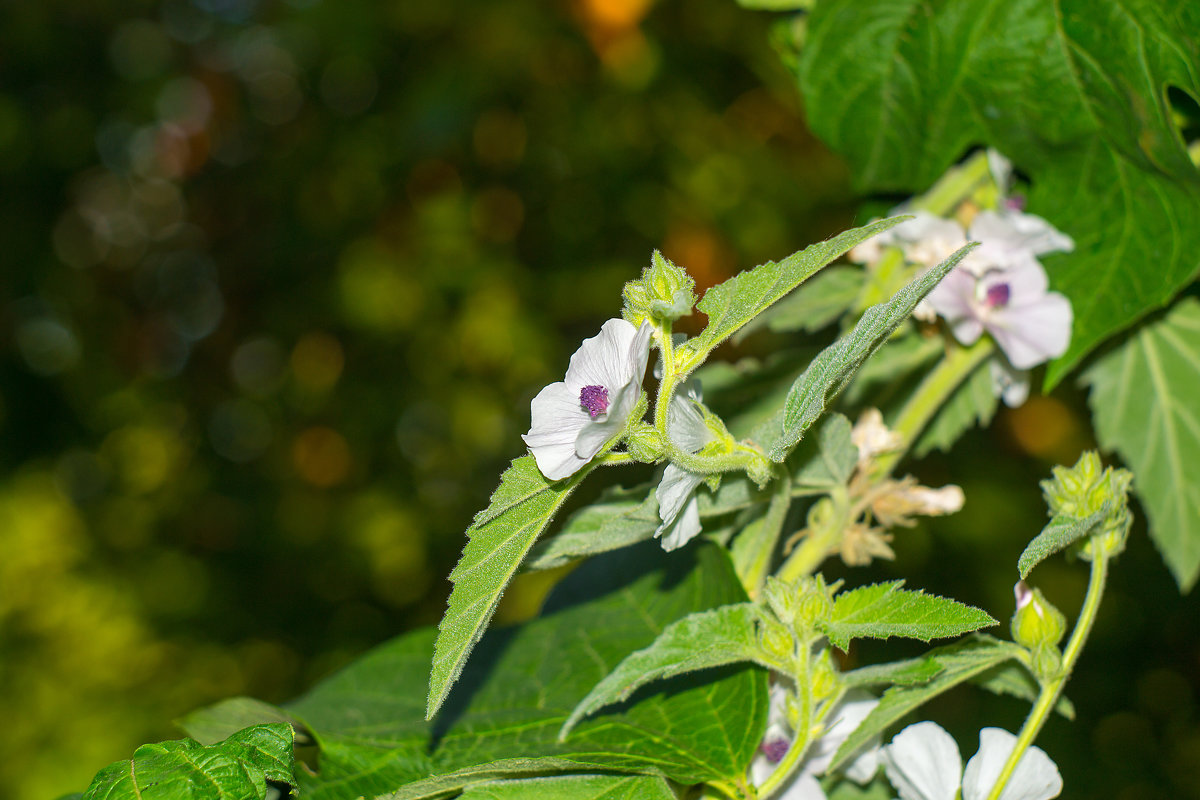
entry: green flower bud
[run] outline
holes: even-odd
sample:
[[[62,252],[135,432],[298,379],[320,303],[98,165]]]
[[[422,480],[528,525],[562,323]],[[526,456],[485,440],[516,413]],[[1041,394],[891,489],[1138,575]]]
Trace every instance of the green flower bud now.
[[[653,426],[644,422],[640,422],[630,430],[625,441],[626,448],[636,461],[643,463],[653,463],[661,459],[663,455],[663,443],[661,433]]]
[[[765,653],[774,660],[785,665],[790,664],[794,654],[794,641],[789,631],[780,623],[767,619],[760,627],[759,636],[760,645]]]
[[[795,622],[799,630],[814,631],[831,617],[833,606],[832,594],[826,585],[822,577],[818,576],[801,578],[797,583],[794,590],[797,596]]]
[[[1128,497],[1133,475],[1126,469],[1103,468],[1098,454],[1094,451],[1086,451],[1072,468],[1054,467],[1052,479],[1040,482],[1051,516],[1062,515],[1082,519],[1108,507],[1104,518],[1092,534],[1078,546],[1078,554],[1090,561],[1097,546],[1107,555],[1115,555],[1123,551],[1132,520],[1128,505]]]
[[[839,688],[840,680],[839,675],[832,662],[830,651],[826,648],[817,655],[812,671],[811,693],[814,701],[819,702],[826,700],[834,696]]]
[[[1066,633],[1067,623],[1064,615],[1045,599],[1040,590],[1029,587],[1023,580],[1014,585],[1014,593],[1016,600],[1016,609],[1012,618],[1010,628],[1013,640],[1022,646],[1032,651],[1047,646],[1054,648]]]
[[[1055,679],[1059,675],[1062,669],[1062,654],[1056,646],[1047,644],[1033,648],[1031,652],[1032,670],[1042,683]]]
[[[691,313],[696,302],[695,283],[685,270],[677,266],[655,251],[652,256],[651,266],[645,269],[640,280],[627,282],[623,291],[625,303],[623,317],[636,327],[647,319],[672,321]]]

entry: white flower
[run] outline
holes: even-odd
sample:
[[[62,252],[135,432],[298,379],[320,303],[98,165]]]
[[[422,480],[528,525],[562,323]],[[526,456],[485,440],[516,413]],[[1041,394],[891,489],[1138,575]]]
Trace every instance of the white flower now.
[[[704,482],[705,476],[690,472],[672,463],[667,465],[657,491],[661,523],[654,534],[660,538],[663,549],[669,552],[682,546],[701,532],[701,526],[696,489]],[[674,443],[685,452],[696,453],[717,437],[706,423],[702,412],[697,403],[700,399],[699,385],[688,383],[684,392],[673,395],[668,408],[668,430]]]
[[[825,800],[826,796],[816,778],[825,772],[840,746],[878,704],[878,700],[863,690],[851,690],[831,713],[832,722],[822,736],[810,744],[808,752],[800,768],[776,797],[780,800]],[[767,731],[759,752],[750,767],[751,783],[760,787],[786,754],[791,743],[791,733],[786,721],[786,691],[780,683],[772,687]],[[866,784],[872,779],[879,766],[879,749],[877,742],[865,749],[846,769],[844,775],[861,784]]]
[[[649,355],[650,323],[644,323],[638,330],[622,318],[605,321],[599,334],[584,341],[571,358],[564,381],[546,386],[531,402],[532,429],[522,436],[543,475],[550,480],[560,480],[573,474],[599,453],[606,443],[622,432],[641,394],[643,379]]]
[[[968,233],[969,240],[981,243],[961,263],[962,267],[979,275],[994,269],[1011,269],[1027,263],[1040,255],[1058,251],[1069,252],[1074,249],[1074,240],[1056,229],[1041,217],[1010,209],[981,211],[973,218]]]
[[[967,243],[965,232],[957,222],[937,216],[925,211],[911,211],[901,206],[893,210],[893,214],[912,214],[913,218],[886,230],[852,248],[848,255],[852,261],[870,265],[878,261],[882,254],[883,248],[893,246],[900,248],[908,261],[930,267],[936,265]]]
[[[864,410],[851,431],[851,440],[858,451],[858,463],[860,467],[866,465],[877,455],[899,449],[903,446],[903,437],[898,433],[886,427],[881,412],[874,407]]]
[[[946,731],[933,722],[921,722],[907,727],[882,749],[882,760],[888,778],[903,800],[955,800],[961,784],[961,800],[984,800],[992,789],[1016,742],[1015,735],[998,728],[984,728],[980,733],[980,746],[963,771],[961,757],[956,743]],[[1041,748],[1031,747],[1023,755],[1000,796],[1000,800],[1048,800],[1058,796],[1062,789],[1062,780],[1054,763]]]
[[[1049,292],[1045,271],[1034,258],[1015,262],[1010,269],[988,271],[980,276],[961,268],[954,269],[934,288],[927,298],[930,304],[948,323],[956,339],[965,345],[975,342],[985,330],[990,333],[1015,369],[1026,369],[1063,354],[1069,344],[1073,312],[1069,300],[1059,293]]]

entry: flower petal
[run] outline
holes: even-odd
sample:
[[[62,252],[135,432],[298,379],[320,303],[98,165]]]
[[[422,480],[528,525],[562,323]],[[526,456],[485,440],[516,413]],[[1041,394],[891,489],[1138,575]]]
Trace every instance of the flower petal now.
[[[980,733],[980,749],[968,762],[963,780],[963,800],[984,800],[992,789],[1016,742],[1016,737],[1007,731],[997,728],[984,728]],[[1022,756],[1000,796],[1000,800],[1049,800],[1059,795],[1063,786],[1061,777],[1054,763],[1044,751],[1037,747],[1031,747]]]
[[[695,453],[716,437],[708,427],[700,409],[692,399],[699,396],[693,387],[685,387],[686,395],[677,394],[672,397],[668,410],[668,430],[672,441],[681,449],[689,453]]]
[[[796,774],[781,794],[777,795],[778,800],[826,800],[826,795],[815,777],[806,770]]]
[[[895,736],[890,744],[882,748],[882,760],[888,778],[903,800],[954,800],[962,775],[962,763],[958,748],[952,737],[934,722],[921,722],[909,726]]]
[[[989,361],[992,380],[993,393],[1000,397],[1006,405],[1012,408],[1018,407],[1024,403],[1028,397],[1030,386],[1030,378],[1028,370],[1017,370],[1001,355]]]
[[[640,332],[624,319],[610,319],[604,323],[599,334],[585,340],[572,356],[566,374],[565,382],[577,391],[585,386],[594,385],[604,386],[611,394],[632,380],[636,365],[630,361],[631,347]]]
[[[674,464],[668,464],[658,487],[657,493],[661,523],[655,533],[655,537],[663,537],[662,546],[669,551],[681,546],[699,533],[701,529],[697,501],[693,494],[703,481],[703,476],[685,470]]]
[[[926,299],[930,306],[950,325],[959,341],[965,344],[973,343],[982,332],[983,328],[975,302],[977,279],[973,274],[960,268],[955,268],[935,286]]]
[[[1027,369],[1063,354],[1069,345],[1073,315],[1071,305],[1065,296],[1057,293],[1048,293],[1037,300],[996,310],[989,315],[986,325],[1013,366],[1019,369]]]
[[[702,530],[698,507],[698,501],[694,494],[689,499],[682,512],[669,522],[664,521],[655,532],[655,537],[660,537],[663,550],[668,552],[678,549],[697,536]]]
[[[571,475],[587,463],[588,458],[580,458],[576,452],[576,441],[581,431],[591,423],[588,412],[581,407],[577,391],[571,390],[564,381],[545,386],[531,402],[532,425],[528,433],[522,436],[534,457],[540,471],[549,480],[560,480]]]

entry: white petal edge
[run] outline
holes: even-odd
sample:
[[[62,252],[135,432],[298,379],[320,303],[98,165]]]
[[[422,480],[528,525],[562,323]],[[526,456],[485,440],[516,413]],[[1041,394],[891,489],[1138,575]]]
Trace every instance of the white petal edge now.
[[[963,780],[963,800],[986,800],[1016,741],[1016,736],[1000,728],[989,727],[981,730],[979,751],[968,762]],[[1063,786],[1061,776],[1055,764],[1044,751],[1037,747],[1031,747],[1022,756],[1015,770],[1000,796],[1000,800],[1050,800],[1061,793]]]
[[[890,744],[882,748],[882,759],[887,776],[902,800],[954,800],[962,777],[962,763],[957,744],[945,730],[933,722],[921,722],[909,726],[895,736]]]
[[[588,412],[580,406],[578,395],[562,381],[544,387],[531,402],[531,429],[522,437],[534,457],[539,469],[546,478],[553,481],[569,477],[587,463],[588,459],[579,457],[576,453],[576,441],[581,431],[591,423]]]

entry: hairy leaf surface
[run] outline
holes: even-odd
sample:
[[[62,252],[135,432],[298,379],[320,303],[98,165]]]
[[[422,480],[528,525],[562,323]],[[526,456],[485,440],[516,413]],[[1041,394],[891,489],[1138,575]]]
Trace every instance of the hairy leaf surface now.
[[[586,466],[566,481],[550,482],[539,471],[532,455],[515,459],[505,472],[486,509],[480,512],[467,532],[468,540],[461,558],[449,577],[453,584],[446,612],[441,622],[432,662],[426,712],[430,718],[438,711],[461,672],[470,652],[483,634],[505,589],[533,544],[570,493],[591,469]]]
[[[676,796],[662,778],[638,775],[632,776],[600,775],[573,775],[567,776],[530,778],[483,783],[468,787],[461,796],[462,800],[676,800]]]
[[[1089,535],[1096,526],[1101,523],[1111,510],[1110,504],[1106,504],[1103,508],[1085,518],[1079,518],[1063,515],[1055,516],[1025,548],[1018,560],[1018,568],[1021,579],[1024,580],[1036,565],[1050,556],[1064,549],[1073,543]]]

